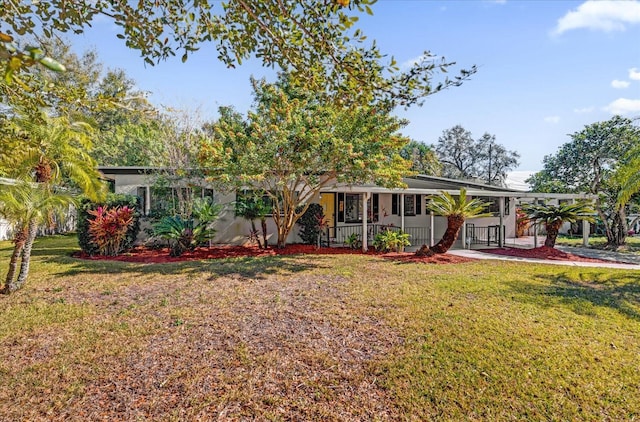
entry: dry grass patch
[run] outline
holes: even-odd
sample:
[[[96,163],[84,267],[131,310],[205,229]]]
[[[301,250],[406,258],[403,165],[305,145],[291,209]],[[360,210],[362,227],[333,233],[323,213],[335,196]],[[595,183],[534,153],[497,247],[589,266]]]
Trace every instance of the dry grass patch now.
[[[72,238],[52,238],[38,241],[33,277],[22,291],[0,300],[0,420],[490,420],[631,420],[640,418],[640,280],[637,272],[522,264],[492,261],[446,265],[395,262],[372,256],[282,256],[152,265],[81,261],[67,256],[74,248]],[[10,244],[0,242],[0,258],[9,256]],[[7,271],[5,258],[0,263],[0,272]]]

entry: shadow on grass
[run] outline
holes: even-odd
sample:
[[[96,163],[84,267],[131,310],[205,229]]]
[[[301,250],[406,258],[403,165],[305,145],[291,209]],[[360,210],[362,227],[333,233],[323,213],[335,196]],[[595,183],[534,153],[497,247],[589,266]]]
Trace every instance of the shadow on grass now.
[[[550,275],[538,275],[537,279],[542,283],[529,283],[517,282],[509,283],[511,287],[518,295],[513,298],[548,307],[561,305],[568,308],[578,314],[596,316],[596,308],[609,308],[629,318],[640,321],[640,276],[630,273],[591,273],[585,272],[573,277],[566,273]]]
[[[318,267],[318,263],[311,260],[293,256],[276,256],[232,258],[201,261],[188,261],[175,263],[151,264],[142,264],[111,261],[92,261],[75,258],[68,256],[53,256],[42,261],[44,262],[62,264],[63,270],[55,274],[59,276],[73,276],[87,274],[112,274],[116,273],[139,274],[157,274],[161,275],[184,274],[207,274],[210,280],[223,276],[233,276],[250,279],[260,279],[273,274],[282,274],[302,272],[308,269]]]

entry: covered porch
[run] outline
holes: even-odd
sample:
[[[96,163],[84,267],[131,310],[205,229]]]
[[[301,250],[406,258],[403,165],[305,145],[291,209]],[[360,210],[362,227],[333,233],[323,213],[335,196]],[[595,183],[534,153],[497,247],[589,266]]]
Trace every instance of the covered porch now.
[[[348,246],[368,251],[376,234],[383,230],[401,230],[410,235],[411,249],[419,248],[423,244],[433,246],[439,241],[447,226],[447,219],[428,211],[426,207],[429,196],[437,195],[444,191],[455,197],[461,192],[457,189],[438,189],[418,187],[411,187],[404,189],[389,189],[373,185],[369,186],[339,186],[321,192],[318,202],[322,205],[327,222],[327,226],[323,232],[321,242],[328,246]],[[480,198],[489,202],[493,216],[467,220],[461,230],[454,248],[472,248],[503,247],[508,245],[510,240],[516,238],[515,228],[516,224],[516,202],[528,202],[552,199],[565,200],[590,199],[589,195],[532,193],[509,190],[497,190],[473,189],[467,188],[467,196]],[[583,226],[583,242],[588,245],[589,225],[585,222]],[[543,239],[535,243],[542,243]]]

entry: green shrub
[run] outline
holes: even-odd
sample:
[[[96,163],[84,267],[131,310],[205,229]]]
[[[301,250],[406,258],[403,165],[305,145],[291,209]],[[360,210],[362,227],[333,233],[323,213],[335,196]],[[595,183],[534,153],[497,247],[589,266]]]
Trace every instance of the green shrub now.
[[[315,244],[318,242],[318,238],[321,234],[322,230],[325,226],[323,209],[320,204],[312,203],[296,223],[301,226],[300,227],[299,235],[305,244]]]
[[[154,236],[168,241],[170,249],[170,256],[179,256],[188,251],[193,250],[215,236],[215,231],[211,226],[217,219],[223,206],[214,203],[209,199],[203,199],[199,198],[194,201],[193,206],[193,212],[191,218],[183,218],[179,216],[167,216],[162,218],[158,223],[154,225]]]
[[[399,252],[403,250],[405,246],[410,246],[409,235],[401,230],[396,230],[386,229],[376,234],[374,238],[373,245],[378,251],[385,252]]]
[[[79,245],[82,251],[90,255],[100,254],[100,248],[94,241],[89,231],[90,223],[94,218],[88,211],[96,211],[98,207],[109,208],[120,208],[127,207],[136,210],[133,214],[133,221],[129,226],[121,245],[121,250],[124,251],[131,249],[140,230],[140,216],[138,202],[138,198],[132,195],[118,194],[109,194],[105,202],[100,204],[95,203],[86,198],[82,200],[78,208],[77,232]]]
[[[352,249],[358,249],[362,247],[362,242],[360,239],[360,235],[356,233],[351,233],[345,240],[345,244],[351,248]]]

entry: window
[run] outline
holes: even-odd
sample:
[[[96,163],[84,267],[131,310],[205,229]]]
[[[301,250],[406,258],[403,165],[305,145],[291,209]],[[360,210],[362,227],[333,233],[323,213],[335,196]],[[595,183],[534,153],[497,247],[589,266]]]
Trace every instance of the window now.
[[[488,212],[496,216],[500,216],[500,202],[501,198],[495,197],[471,197],[474,199],[478,199],[488,204],[484,212]],[[504,215],[509,215],[509,210],[510,202],[509,198],[505,198],[505,204]]]
[[[272,216],[273,214],[272,210],[274,205],[273,200],[268,194],[264,193],[264,191],[260,191],[244,189],[236,192],[236,205],[241,201],[246,200],[253,200],[257,199],[259,192],[263,192],[260,198],[265,205],[267,205],[270,210],[267,216]],[[238,210],[236,207],[236,217],[238,214]]]
[[[414,216],[422,214],[422,195],[406,194],[408,195],[404,195],[404,216]],[[396,215],[400,215],[399,199],[400,195],[398,194],[393,194],[392,199],[392,214]]]
[[[136,194],[138,198],[138,206],[140,211],[142,215],[147,215],[147,193],[148,187],[144,186],[139,186],[136,190]]]
[[[338,222],[355,223],[361,223],[363,219],[363,214],[364,210],[363,205],[363,194],[338,194]],[[379,198],[378,194],[374,194],[369,197],[367,205],[368,214],[367,219],[368,222],[377,222],[378,218]]]

